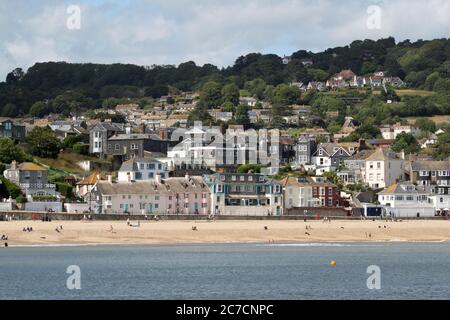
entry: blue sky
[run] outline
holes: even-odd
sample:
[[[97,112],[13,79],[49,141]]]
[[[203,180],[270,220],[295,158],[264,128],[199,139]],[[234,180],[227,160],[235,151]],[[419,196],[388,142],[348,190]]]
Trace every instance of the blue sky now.
[[[143,65],[162,64],[178,64],[185,61],[192,60],[199,64],[212,63],[221,66],[231,65],[238,56],[252,52],[288,54],[300,49],[317,51],[336,46],[345,45],[356,39],[376,39],[393,35],[397,40],[412,39],[427,39],[449,37],[450,23],[450,0],[348,0],[344,1],[328,0],[127,0],[73,0],[69,1],[51,0],[24,0],[18,1],[0,0],[0,80],[5,79],[6,74],[16,67],[28,68],[36,62],[55,61],[110,63],[119,62]],[[67,9],[68,5],[78,5],[81,10],[81,29],[71,31],[65,26],[68,16]],[[366,23],[369,17],[366,11],[369,5],[378,5],[381,9],[380,29],[368,29]]]

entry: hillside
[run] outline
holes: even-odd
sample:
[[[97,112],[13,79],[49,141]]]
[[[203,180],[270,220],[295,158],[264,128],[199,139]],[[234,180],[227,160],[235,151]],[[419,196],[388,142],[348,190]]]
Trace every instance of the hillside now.
[[[446,92],[450,91],[450,39],[441,39],[412,42],[408,40],[397,43],[393,37],[387,39],[356,41],[347,46],[332,48],[317,53],[301,50],[294,52],[287,60],[273,54],[252,53],[238,58],[232,66],[222,69],[210,64],[199,66],[191,61],[175,66],[153,66],[149,67],[120,64],[103,65],[97,64],[75,64],[63,62],[37,63],[26,71],[16,69],[9,73],[5,82],[0,83],[0,116],[15,116],[28,114],[34,102],[52,100],[52,112],[65,112],[90,109],[100,107],[105,99],[112,97],[123,98],[159,97],[175,90],[190,91],[199,89],[204,83],[213,80],[222,84],[235,83],[241,90],[246,82],[259,78],[269,85],[276,85],[294,81],[307,83],[314,80],[323,81],[343,69],[350,69],[359,75],[369,74],[377,71],[386,71],[388,75],[397,76],[404,80],[410,88]]]

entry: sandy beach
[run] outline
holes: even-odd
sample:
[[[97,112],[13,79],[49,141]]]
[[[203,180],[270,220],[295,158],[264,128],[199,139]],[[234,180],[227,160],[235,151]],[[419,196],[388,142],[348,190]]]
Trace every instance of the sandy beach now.
[[[412,241],[450,241],[450,221],[410,220],[399,222],[371,221],[334,221],[330,223],[319,221],[300,221],[141,221],[139,227],[137,221],[132,222],[133,226],[129,226],[123,221],[55,221],[51,222],[31,221],[22,221],[0,222],[0,235],[8,235],[8,245],[41,245],[86,244],[171,244],[194,243],[242,243],[257,242],[261,243],[318,242]],[[24,227],[32,227],[33,232],[26,232],[22,231]],[[59,233],[56,228],[61,226],[63,226]],[[0,241],[2,248],[5,241]],[[194,225],[197,230],[193,230]]]

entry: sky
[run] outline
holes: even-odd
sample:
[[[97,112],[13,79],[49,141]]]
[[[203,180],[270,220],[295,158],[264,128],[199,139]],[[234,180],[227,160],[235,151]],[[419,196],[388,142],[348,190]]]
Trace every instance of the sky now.
[[[36,62],[55,61],[104,63],[130,63],[148,66],[155,64],[177,64],[191,60],[200,65],[211,63],[221,67],[231,65],[237,57],[253,52],[274,53],[283,56],[301,49],[317,52],[332,47],[350,44],[353,40],[372,39],[394,36],[397,41],[423,39],[448,38],[450,33],[450,0],[116,0],[14,0],[0,0],[0,81],[4,80],[8,72],[19,66],[25,70]],[[71,11],[73,5],[77,10]]]

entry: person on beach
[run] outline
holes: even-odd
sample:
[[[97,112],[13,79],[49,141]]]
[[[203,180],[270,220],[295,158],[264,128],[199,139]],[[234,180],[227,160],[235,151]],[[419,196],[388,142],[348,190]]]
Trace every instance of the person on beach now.
[[[128,217],[127,220],[127,225],[130,226],[130,221]]]

